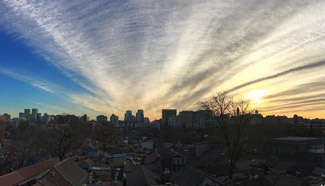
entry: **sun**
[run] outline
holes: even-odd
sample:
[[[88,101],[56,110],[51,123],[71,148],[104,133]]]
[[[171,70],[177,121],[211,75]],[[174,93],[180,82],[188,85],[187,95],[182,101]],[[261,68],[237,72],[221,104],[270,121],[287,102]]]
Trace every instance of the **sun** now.
[[[256,89],[258,90],[254,90],[250,92],[247,95],[246,93],[245,99],[247,99],[251,101],[253,102],[251,103],[254,103],[259,104],[263,102],[262,100],[265,95],[266,95],[268,91],[264,89]]]

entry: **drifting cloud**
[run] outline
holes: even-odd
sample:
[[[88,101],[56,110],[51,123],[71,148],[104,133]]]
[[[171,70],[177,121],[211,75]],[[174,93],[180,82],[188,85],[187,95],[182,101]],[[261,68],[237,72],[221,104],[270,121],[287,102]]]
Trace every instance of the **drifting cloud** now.
[[[270,80],[271,79],[278,78],[282,76],[287,75],[287,74],[297,72],[314,68],[322,68],[322,66],[325,66],[325,61],[320,61],[320,62],[309,64],[301,66],[287,70],[283,72],[278,73],[273,75],[261,78],[245,83],[235,87],[227,91],[230,92],[231,92],[242,88],[250,85],[264,81]]]
[[[310,0],[269,1],[253,0],[240,2],[236,1],[211,1],[189,0],[169,2],[163,1],[89,1],[85,0],[71,1],[21,1],[1,0],[0,5],[0,24],[5,30],[32,47],[49,62],[53,64],[76,83],[82,86],[88,92],[80,93],[64,90],[71,101],[100,112],[121,114],[127,109],[143,108],[153,117],[158,117],[160,108],[176,107],[180,109],[193,108],[197,101],[218,91],[230,90],[240,95],[255,87],[268,89],[265,84],[274,81],[280,81],[281,90],[273,91],[273,95],[291,88],[284,83],[292,80],[293,85],[298,84],[308,76],[317,77],[323,76],[325,55],[323,51],[325,44],[325,5],[324,1]],[[34,82],[38,87],[47,90],[43,83]],[[293,75],[304,72],[296,79],[289,79]]]

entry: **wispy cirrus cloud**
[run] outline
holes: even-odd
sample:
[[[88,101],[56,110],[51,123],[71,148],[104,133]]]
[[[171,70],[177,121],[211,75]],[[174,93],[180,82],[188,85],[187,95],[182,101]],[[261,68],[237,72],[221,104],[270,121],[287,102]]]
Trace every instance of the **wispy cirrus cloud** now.
[[[270,93],[275,95],[303,83],[307,77],[323,77],[325,55],[323,51],[325,47],[325,3],[317,0],[308,1],[294,0],[284,1],[278,0],[270,1],[252,0],[243,2],[233,1],[205,1],[195,0],[168,2],[164,1],[89,1],[85,0],[71,1],[19,1],[1,0],[0,5],[0,23],[7,32],[11,33],[31,47],[39,54],[87,91],[81,93],[64,90],[69,99],[76,103],[100,112],[116,112],[120,114],[127,109],[144,108],[152,117],[158,117],[160,108],[175,107],[180,109],[193,108],[197,101],[218,91],[233,90],[239,95],[244,94],[255,88],[270,89],[267,83],[278,82],[279,89]],[[39,88],[48,89],[43,83],[34,82]],[[282,95],[282,99],[288,98],[292,95]],[[296,80],[291,78],[302,72]],[[302,71],[312,67],[314,71]]]

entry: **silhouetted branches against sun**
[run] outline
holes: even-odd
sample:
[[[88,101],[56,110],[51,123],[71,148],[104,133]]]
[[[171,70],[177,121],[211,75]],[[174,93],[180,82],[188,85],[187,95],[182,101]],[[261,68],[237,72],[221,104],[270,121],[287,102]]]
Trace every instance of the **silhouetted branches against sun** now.
[[[232,178],[233,172],[236,166],[236,162],[241,158],[243,152],[244,146],[247,140],[246,132],[245,130],[247,126],[249,121],[249,117],[252,112],[249,109],[249,101],[245,100],[241,100],[235,101],[232,96],[230,96],[225,92],[221,92],[199,103],[200,109],[206,111],[208,118],[212,120],[212,124],[220,130],[223,136],[224,140],[226,155],[229,160],[229,171],[228,175],[231,180]]]

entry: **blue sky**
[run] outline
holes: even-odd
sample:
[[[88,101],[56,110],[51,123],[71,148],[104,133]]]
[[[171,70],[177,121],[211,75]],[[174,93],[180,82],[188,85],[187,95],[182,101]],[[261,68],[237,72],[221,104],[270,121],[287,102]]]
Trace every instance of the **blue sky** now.
[[[128,109],[144,109],[146,114],[153,119],[160,118],[161,108],[197,109],[197,102],[218,92],[228,90],[236,98],[251,99],[252,103],[264,114],[290,115],[298,114],[313,118],[325,116],[325,29],[325,2],[315,0],[281,0],[217,1],[188,0],[171,2],[163,1],[92,1],[88,0],[56,1],[20,1],[0,0],[0,84],[0,113],[8,112],[14,116],[25,108],[39,107],[40,112],[47,112],[51,114],[70,113],[80,115],[87,112],[93,119],[97,114],[110,115],[114,113],[120,116]]]

